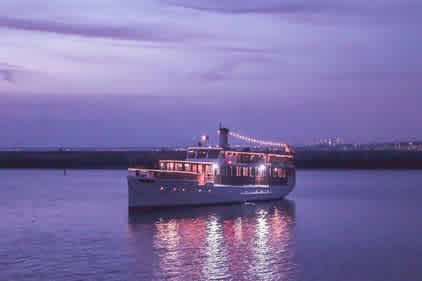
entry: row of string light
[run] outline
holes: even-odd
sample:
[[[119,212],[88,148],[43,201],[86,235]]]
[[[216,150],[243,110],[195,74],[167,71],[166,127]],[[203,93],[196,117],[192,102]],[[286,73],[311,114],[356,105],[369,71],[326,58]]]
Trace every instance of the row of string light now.
[[[244,141],[257,144],[259,145],[268,146],[279,147],[288,148],[288,145],[284,143],[277,142],[271,141],[261,140],[246,136],[244,136],[238,133],[229,131],[229,135],[238,139]]]

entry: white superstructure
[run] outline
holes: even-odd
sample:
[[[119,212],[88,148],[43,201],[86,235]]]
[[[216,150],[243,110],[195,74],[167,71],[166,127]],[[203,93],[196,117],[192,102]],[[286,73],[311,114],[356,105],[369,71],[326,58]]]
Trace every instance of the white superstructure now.
[[[250,201],[281,199],[291,192],[295,185],[295,168],[293,162],[293,155],[289,149],[273,151],[250,151],[249,149],[237,150],[229,148],[227,138],[229,130],[225,128],[219,128],[220,142],[219,147],[192,147],[187,150],[186,160],[159,160],[159,169],[145,169],[129,168],[128,183],[129,208],[155,207],[193,205],[200,205],[234,203]]]

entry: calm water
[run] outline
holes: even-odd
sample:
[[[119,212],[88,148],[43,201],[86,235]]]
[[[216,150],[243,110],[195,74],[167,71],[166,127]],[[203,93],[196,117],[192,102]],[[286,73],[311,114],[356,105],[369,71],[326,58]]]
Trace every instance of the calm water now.
[[[183,208],[164,211],[127,213],[126,171],[69,171],[67,176],[56,170],[0,170],[0,211],[1,215],[0,234],[0,280],[181,280],[354,280],[358,281],[389,280],[420,280],[422,276],[422,171],[298,171],[296,188],[287,201],[229,206],[194,208]]]

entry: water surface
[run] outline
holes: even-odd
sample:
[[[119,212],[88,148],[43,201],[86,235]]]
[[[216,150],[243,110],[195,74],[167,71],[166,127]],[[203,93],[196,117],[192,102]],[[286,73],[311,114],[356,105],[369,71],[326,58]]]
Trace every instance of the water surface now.
[[[0,225],[0,280],[227,280],[418,280],[422,275],[422,242],[421,238],[422,228],[422,172],[415,171],[297,171],[297,187],[287,200],[264,203],[194,208],[184,208],[156,211],[127,213],[126,170],[70,170],[65,177],[60,170],[0,170],[0,209],[2,221]]]

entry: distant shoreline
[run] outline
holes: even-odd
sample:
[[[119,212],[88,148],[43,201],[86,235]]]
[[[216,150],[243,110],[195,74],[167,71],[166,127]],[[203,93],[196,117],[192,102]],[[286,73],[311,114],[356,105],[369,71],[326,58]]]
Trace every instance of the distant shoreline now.
[[[160,159],[168,159],[183,160],[185,157],[185,152],[181,151],[153,151],[149,150],[141,151],[105,151],[0,151],[0,168],[36,168],[59,169],[125,169],[129,167],[157,167],[157,161]],[[365,151],[324,151],[298,151],[296,154],[296,168],[301,169],[366,169],[370,170],[379,169],[422,169],[422,152],[418,151],[375,151],[371,150]]]

